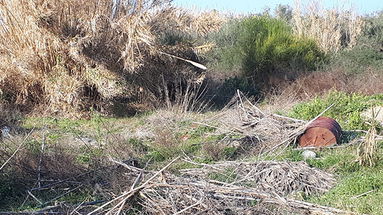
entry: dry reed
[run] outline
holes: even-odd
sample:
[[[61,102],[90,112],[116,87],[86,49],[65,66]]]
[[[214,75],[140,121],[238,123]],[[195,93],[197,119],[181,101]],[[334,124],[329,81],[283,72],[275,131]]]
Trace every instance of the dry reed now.
[[[177,60],[171,57],[162,56],[163,51],[186,60],[198,61],[193,51],[193,44],[167,47],[158,42],[158,33],[165,29],[182,32],[186,34],[203,34],[220,26],[219,16],[213,13],[207,13],[203,16],[195,16],[170,6],[167,1],[116,1],[112,4],[109,0],[98,1],[94,0],[88,1],[71,0],[45,1],[5,0],[0,3],[0,11],[2,22],[0,29],[0,89],[8,103],[19,107],[22,111],[31,112],[35,111],[66,116],[77,116],[92,109],[101,110],[109,107],[115,98],[123,98],[143,103],[142,97],[159,104],[165,97],[171,97],[171,91],[165,96],[162,87],[176,84],[180,80],[197,79],[201,76],[194,69],[188,71],[184,68],[191,66],[186,63],[177,61],[177,65],[168,67]],[[210,22],[197,21],[203,17],[217,17],[217,19],[209,18]],[[165,86],[160,77],[166,77]]]
[[[373,109],[371,114],[371,118],[373,122],[370,123],[370,127],[365,136],[363,140],[359,145],[357,149],[357,154],[358,158],[357,159],[360,165],[373,167],[376,163],[379,157],[378,153],[377,138],[377,132],[376,128],[377,126],[377,122],[375,121],[377,114]]]
[[[323,9],[318,1],[313,1],[304,8],[299,1],[297,1],[293,13],[293,20],[294,32],[301,37],[306,37],[315,39],[318,45],[326,52],[336,52],[344,48],[352,48],[356,43],[358,36],[360,35],[365,24],[360,16],[359,16],[351,9],[344,8],[342,9]]]

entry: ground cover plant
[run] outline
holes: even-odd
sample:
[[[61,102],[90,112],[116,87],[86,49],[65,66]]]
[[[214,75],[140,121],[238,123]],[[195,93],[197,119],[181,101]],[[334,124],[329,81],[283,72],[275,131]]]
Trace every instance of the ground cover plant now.
[[[342,92],[338,92],[334,91],[323,97],[317,97],[306,103],[302,103],[295,106],[289,115],[293,117],[308,120],[313,118],[317,115],[321,113],[326,107],[333,106],[325,115],[329,117],[333,118],[340,122],[343,129],[352,130],[362,129],[366,130],[368,126],[366,123],[366,119],[363,119],[362,113],[369,108],[377,106],[382,105],[383,99],[382,95],[365,96],[360,94],[349,94]]]

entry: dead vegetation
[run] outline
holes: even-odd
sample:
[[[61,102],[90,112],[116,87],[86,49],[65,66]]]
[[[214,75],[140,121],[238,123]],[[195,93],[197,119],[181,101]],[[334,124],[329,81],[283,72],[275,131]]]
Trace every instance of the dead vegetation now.
[[[298,36],[313,38],[321,48],[323,50],[328,53],[333,52],[331,53],[337,52],[345,48],[351,48],[356,45],[358,37],[361,35],[365,24],[362,18],[356,14],[353,10],[348,8],[332,9],[324,9],[319,1],[312,1],[307,5],[302,5],[300,1],[296,1],[295,7],[293,13],[292,19],[293,21],[294,31]]]
[[[219,126],[218,131],[226,133],[238,134],[242,137],[241,142],[242,142],[241,147],[248,148],[244,150],[252,154],[260,154],[271,151],[278,147],[282,142],[282,144],[293,141],[299,134],[301,130],[305,125],[305,121],[289,118],[270,112],[264,112],[255,105],[241,92],[237,90],[237,93],[226,107],[210,121],[216,120],[220,126]]]
[[[137,128],[104,124],[91,130],[94,139],[81,136],[83,131],[75,130],[68,139],[57,137],[55,133],[50,134],[51,142],[47,141],[46,124],[41,130],[23,131],[24,136],[19,134],[1,140],[0,154],[1,166],[0,171],[1,199],[7,199],[10,193],[25,198],[20,203],[11,199],[0,203],[5,204],[11,202],[22,208],[26,205],[42,209],[36,213],[91,214],[316,214],[353,214],[342,210],[297,200],[297,196],[310,196],[327,192],[335,183],[334,175],[311,167],[305,162],[249,161],[228,161],[252,155],[258,159],[264,156],[277,156],[296,141],[309,122],[274,114],[274,109],[262,110],[239,91],[227,106],[220,112],[197,118],[187,115],[189,110],[200,112],[208,105],[199,100],[206,89],[203,84],[205,76],[198,54],[210,50],[215,44],[196,44],[189,39],[197,35],[203,37],[212,31],[217,31],[225,20],[220,14],[213,12],[194,14],[169,6],[166,1],[106,1],[83,1],[73,0],[45,1],[5,0],[0,3],[1,28],[0,33],[0,121],[0,127],[17,121],[17,112],[8,110],[17,107],[24,112],[77,118],[88,114],[93,110],[103,113],[131,109],[138,110],[161,106],[169,109],[147,118]],[[344,14],[339,18],[337,12],[331,11],[323,16],[314,10],[307,20],[296,16],[296,31],[304,37],[308,36],[316,38],[325,51],[338,51],[342,46],[342,29],[346,28],[346,46],[352,47],[362,25],[358,18],[351,14]],[[347,77],[330,73],[313,73],[300,79],[287,89],[284,100],[275,97],[274,102],[284,108],[276,108],[282,111],[298,99],[306,98],[330,89],[371,90],[371,87],[359,88],[367,80],[376,82],[376,91],[381,86],[379,76],[369,76],[364,79],[351,80]],[[360,164],[372,165],[375,158],[376,130],[371,129],[360,147]],[[212,165],[195,161],[204,159],[221,162]],[[190,124],[191,130],[186,132],[179,127],[181,123]],[[325,26],[328,32],[314,30],[315,25]],[[195,167],[181,170],[174,165],[191,165]],[[160,165],[165,166],[159,171],[152,170]],[[209,139],[203,136],[214,135],[219,137]],[[199,142],[190,142],[194,135]],[[165,165],[166,161],[175,157],[173,161]],[[331,40],[329,32],[335,32]],[[318,80],[316,87],[311,84]],[[339,24],[338,18],[345,21]],[[115,129],[121,133],[114,134]]]
[[[175,177],[169,174],[163,173],[165,168],[153,174],[159,178],[152,177],[143,181],[142,185],[132,189],[126,192],[109,202],[110,204],[115,203],[112,207],[106,204],[101,207],[97,208],[94,212],[103,210],[109,207],[108,211],[114,214],[118,212],[118,208],[125,204],[134,195],[140,196],[143,200],[144,214],[170,214],[175,213],[192,214],[196,213],[223,214],[241,214],[252,213],[275,214],[279,212],[284,212],[289,214],[294,212],[313,211],[317,210],[321,211],[342,212],[335,209],[327,208],[316,205],[312,205],[302,202],[285,198],[276,194],[267,193],[263,192],[257,188],[240,185],[230,184],[212,180],[208,182],[195,179],[199,171],[205,172],[201,169],[185,170],[191,172],[193,176],[187,174],[180,177]],[[253,174],[246,174],[244,175],[238,175],[238,180],[245,179],[244,176],[249,176]],[[221,169],[223,166],[218,165],[210,167],[214,169]],[[255,175],[262,172],[254,169],[251,172]],[[253,167],[259,167],[255,162]],[[281,173],[278,177],[284,177]],[[259,180],[258,184],[263,184]]]
[[[272,104],[277,104],[277,102],[286,102],[286,104],[291,104],[320,95],[324,95],[331,91],[340,91],[350,93],[356,93],[366,95],[380,94],[383,90],[383,85],[381,81],[383,75],[378,71],[374,70],[372,71],[368,71],[364,74],[347,74],[344,70],[334,68],[329,71],[317,71],[309,74],[303,75],[292,82],[281,87],[280,92],[276,93],[274,98],[269,95],[268,100],[277,100]],[[283,106],[277,110],[284,110]],[[278,107],[273,105],[276,109]]]
[[[193,214],[197,213],[220,214],[319,214],[353,214],[341,210],[302,201],[305,197],[325,193],[335,185],[335,176],[310,166],[305,162],[268,161],[262,159],[263,155],[273,157],[287,148],[304,129],[307,122],[275,114],[267,113],[260,109],[239,91],[231,104],[219,114],[206,115],[202,118],[193,117],[191,113],[163,112],[147,117],[140,126],[154,129],[141,131],[140,139],[134,139],[134,143],[129,143],[134,134],[133,130],[127,130],[127,124],[116,134],[109,131],[121,129],[117,122],[110,124],[103,124],[103,128],[94,129],[98,132],[106,128],[105,135],[98,143],[92,144],[84,138],[79,138],[81,143],[69,145],[59,139],[55,142],[45,142],[48,134],[45,130],[33,132],[34,141],[26,137],[20,150],[16,151],[15,156],[10,157],[16,146],[9,141],[18,139],[6,139],[1,150],[1,159],[5,160],[12,157],[2,170],[5,174],[14,171],[14,184],[7,181],[14,189],[19,186],[18,193],[39,207],[52,205],[56,202],[55,206],[43,208],[40,212],[92,214],[121,214],[125,213],[146,214]],[[218,134],[226,136],[219,139],[208,147],[203,138],[191,145],[202,145],[201,150],[217,150],[216,160],[221,160],[214,164],[197,161],[203,154],[193,153],[182,147],[187,139],[196,134],[197,126],[193,132],[184,133],[179,124],[187,122],[192,126],[204,124],[203,129],[208,129],[210,135]],[[243,155],[252,154],[258,161],[231,161],[227,156],[223,160],[219,143],[234,148]],[[134,159],[139,154],[148,153],[150,145],[145,146],[140,140],[151,141],[153,147],[166,157],[154,163],[155,157],[146,160]],[[64,197],[80,195],[82,203],[72,203]],[[18,182],[23,178],[29,178],[22,185]],[[152,165],[160,167],[159,171],[153,169]],[[218,122],[208,126],[207,122]],[[175,157],[171,163],[166,162]],[[80,135],[77,130],[74,135]]]
[[[187,169],[180,171],[186,176],[202,180],[207,180],[213,175],[223,178],[230,177],[229,173],[233,176],[232,181],[228,182],[233,185],[252,184],[252,187],[266,193],[274,193],[281,196],[285,196],[301,192],[307,195],[314,195],[328,191],[335,184],[335,179],[332,175],[310,167],[305,162],[281,162],[269,161],[249,162],[227,161],[209,165],[205,164],[201,166],[205,168],[191,169]]]
[[[254,187],[242,184],[228,183],[206,179],[196,179],[200,176],[203,177],[205,167],[208,169],[221,170],[226,165],[245,166],[242,170],[247,169],[242,176],[240,173],[236,179],[243,182],[251,178],[260,174],[267,175],[261,167],[268,167],[273,176],[277,177],[273,181],[283,180],[279,184],[285,184],[290,189],[294,189],[283,174],[279,174],[277,166],[291,165],[275,162],[270,166],[264,162],[265,166],[261,163],[223,163],[213,166],[202,164],[203,168],[185,170],[186,173],[181,176],[175,176],[165,170],[180,158],[176,158],[158,171],[148,171],[129,166],[118,162],[129,173],[123,176],[131,182],[124,186],[125,191],[114,194],[112,199],[98,207],[88,206],[79,207],[74,210],[77,212],[82,212],[86,211],[90,214],[119,214],[123,211],[127,210],[133,212],[138,205],[142,208],[139,213],[142,214],[191,214],[199,213],[220,214],[241,214],[252,213],[273,214],[284,213],[288,214],[321,213],[345,214],[346,212],[332,208],[317,205],[291,199],[272,192],[265,192],[258,187]],[[318,178],[314,180],[321,180],[320,185],[316,184],[313,186],[325,186],[320,189],[321,193],[330,187],[333,182],[332,178],[329,174],[323,173],[317,170],[311,169],[304,165],[296,164],[290,164],[295,166],[298,171],[305,171],[299,175],[302,179],[306,177]],[[260,180],[255,183],[267,187],[271,186],[266,181]],[[305,183],[308,192],[316,189]],[[295,184],[301,183],[300,178],[294,178]],[[284,192],[277,188],[278,192]]]
[[[2,98],[24,111],[75,117],[80,116],[93,109],[102,112],[110,112],[117,104],[127,109],[127,104],[134,107],[135,103],[146,104],[146,106],[161,106],[163,102],[174,102],[177,89],[181,97],[185,95],[190,87],[202,83],[194,83],[203,73],[177,56],[194,63],[200,61],[193,50],[194,44],[181,42],[172,44],[165,44],[159,39],[164,32],[179,32],[184,35],[197,34],[204,34],[219,27],[222,21],[217,14],[207,13],[196,16],[172,7],[165,1],[120,1],[113,3],[109,1],[89,1],[85,2],[76,0],[47,2],[43,1],[6,1],[1,2],[0,7],[2,22],[0,34],[1,63],[0,87]],[[209,19],[209,23],[204,21],[199,19]]]

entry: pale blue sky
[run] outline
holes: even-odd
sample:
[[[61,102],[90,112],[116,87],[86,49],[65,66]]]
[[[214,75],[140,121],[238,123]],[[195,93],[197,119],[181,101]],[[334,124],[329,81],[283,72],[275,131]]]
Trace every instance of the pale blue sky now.
[[[274,9],[276,5],[281,4],[287,4],[293,7],[295,0],[173,0],[173,3],[178,6],[200,10],[212,9],[216,9],[222,11],[229,11],[239,13],[248,13],[261,12],[268,7]],[[318,1],[326,7],[336,7],[344,5],[348,8],[350,8],[350,4],[359,14],[369,14],[374,12],[383,10],[383,0],[324,0]],[[308,0],[301,0],[302,3],[308,2]]]

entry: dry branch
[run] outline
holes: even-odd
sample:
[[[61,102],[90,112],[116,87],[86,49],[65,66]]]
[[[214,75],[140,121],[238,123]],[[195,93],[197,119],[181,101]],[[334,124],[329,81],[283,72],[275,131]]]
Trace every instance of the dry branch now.
[[[267,161],[259,163],[255,162],[225,162],[214,164],[200,164],[193,162],[193,164],[204,166],[201,168],[190,169],[181,171],[182,175],[178,176],[163,172],[179,158],[177,158],[157,172],[147,172],[145,182],[133,189],[130,185],[125,192],[94,210],[90,214],[101,212],[111,214],[119,214],[128,209],[138,198],[139,204],[143,206],[142,213],[147,214],[223,214],[223,211],[231,211],[237,214],[256,213],[271,214],[264,211],[271,209],[273,214],[284,213],[304,214],[308,213],[347,214],[353,214],[341,210],[287,198],[287,194],[301,191],[311,194],[328,190],[334,182],[332,175],[309,167],[303,163],[294,163]],[[208,174],[223,171],[228,168],[236,169],[236,183],[227,183],[208,179]],[[128,168],[138,176],[141,177],[139,171]],[[259,202],[255,206],[250,202]],[[183,161],[190,161],[186,157]]]
[[[26,142],[26,141],[34,130],[33,128],[24,139],[19,145],[17,148],[9,158],[1,165],[0,170],[1,171],[17,153]]]

